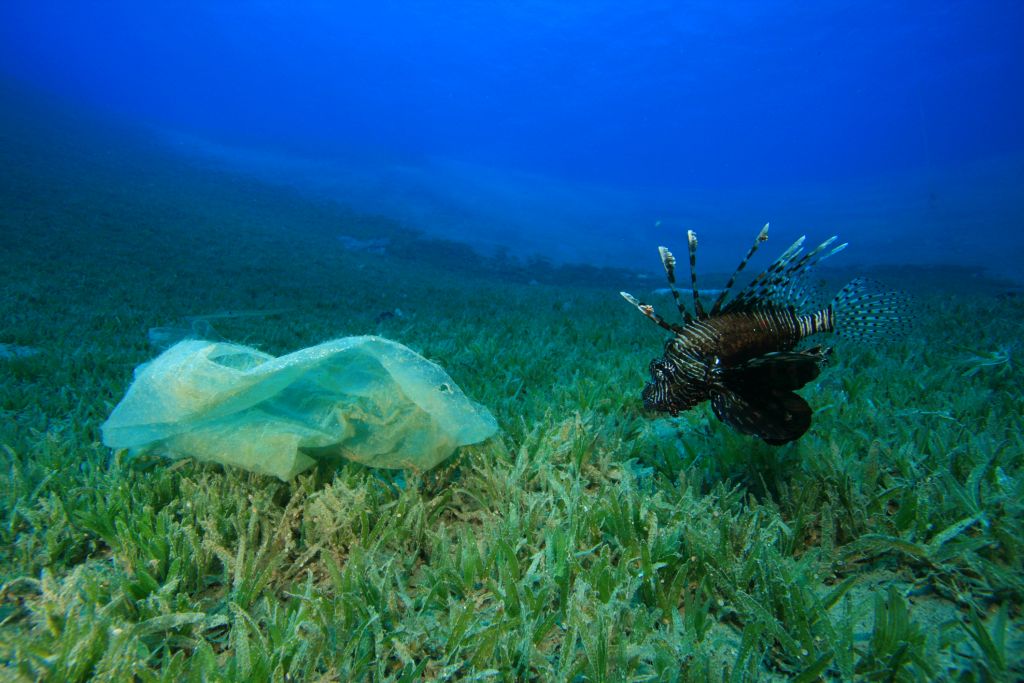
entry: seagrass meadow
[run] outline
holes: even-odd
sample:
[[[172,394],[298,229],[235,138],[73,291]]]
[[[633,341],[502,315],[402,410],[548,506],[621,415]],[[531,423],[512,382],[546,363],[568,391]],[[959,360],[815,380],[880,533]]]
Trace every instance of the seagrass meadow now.
[[[803,393],[816,412],[805,437],[780,449],[738,434],[714,419],[706,405],[670,420],[643,412],[639,397],[650,358],[660,355],[664,336],[618,297],[619,288],[644,286],[623,273],[482,261],[453,245],[424,240],[385,221],[187,164],[155,166],[137,149],[103,155],[71,135],[41,148],[9,138],[3,147],[13,178],[0,187],[0,344],[0,656],[0,679],[17,681],[680,680],[928,680],[1009,681],[1023,678],[1024,443],[1020,336],[1024,302],[954,271],[945,279],[921,270],[898,282],[916,295],[917,326],[904,340],[869,347],[838,342],[834,361]],[[100,445],[99,426],[126,390],[135,367],[155,355],[146,331],[224,312],[207,319],[219,335],[279,354],[345,335],[378,334],[403,343],[444,367],[466,393],[496,414],[501,433],[429,472],[374,471],[354,464],[321,465],[289,483],[217,466],[114,453]],[[392,239],[384,255],[342,248],[338,235]]]

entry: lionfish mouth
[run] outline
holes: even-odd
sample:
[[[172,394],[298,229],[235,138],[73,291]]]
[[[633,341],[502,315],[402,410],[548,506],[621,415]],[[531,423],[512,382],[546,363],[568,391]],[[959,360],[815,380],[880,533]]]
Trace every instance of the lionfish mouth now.
[[[667,412],[674,416],[678,414],[680,407],[672,394],[673,387],[679,384],[672,379],[676,370],[674,366],[662,358],[656,358],[651,361],[649,369],[652,380],[646,382],[641,395],[644,407],[648,410],[662,412]]]
[[[661,411],[665,410],[664,405],[667,392],[667,388],[664,385],[660,386],[657,383],[648,381],[645,385],[642,391],[642,399],[644,408],[648,410]]]

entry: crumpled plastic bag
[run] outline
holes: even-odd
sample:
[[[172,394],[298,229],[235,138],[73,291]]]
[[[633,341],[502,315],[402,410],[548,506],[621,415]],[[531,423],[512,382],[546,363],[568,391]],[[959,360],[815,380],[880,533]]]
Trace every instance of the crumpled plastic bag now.
[[[314,465],[317,457],[341,456],[374,467],[428,470],[449,457],[457,447],[483,441],[497,432],[496,422],[487,409],[470,401],[441,368],[400,344],[374,335],[338,339],[276,358],[249,347],[230,343],[189,340],[178,343],[153,360],[136,368],[133,384],[101,428],[104,444],[112,448],[221,463],[288,480]]]

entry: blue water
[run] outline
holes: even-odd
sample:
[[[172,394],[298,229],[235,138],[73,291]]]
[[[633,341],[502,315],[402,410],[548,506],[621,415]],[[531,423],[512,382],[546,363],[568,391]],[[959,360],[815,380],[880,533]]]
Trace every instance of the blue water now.
[[[728,269],[762,223],[770,220],[780,250],[786,240],[805,232],[817,239],[837,232],[851,243],[845,263],[964,263],[1019,277],[1024,202],[1024,50],[1019,45],[1024,6],[1019,0],[946,2],[533,2],[64,2],[7,0],[0,7],[0,77],[52,92],[72,105],[142,125],[172,150],[384,214],[431,234],[469,242],[484,252],[504,247],[519,256],[542,253],[557,261],[656,269],[655,244],[683,245],[685,228],[698,230],[707,267]]]

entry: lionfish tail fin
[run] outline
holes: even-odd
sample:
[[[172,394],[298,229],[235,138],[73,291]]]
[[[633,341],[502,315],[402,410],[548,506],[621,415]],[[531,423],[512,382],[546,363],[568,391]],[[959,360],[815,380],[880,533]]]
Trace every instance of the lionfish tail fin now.
[[[903,293],[889,290],[877,282],[864,278],[858,278],[851,281],[839,291],[831,305],[834,316],[836,334],[842,337],[857,340],[881,340],[898,338],[907,333],[912,322],[912,301]]]

